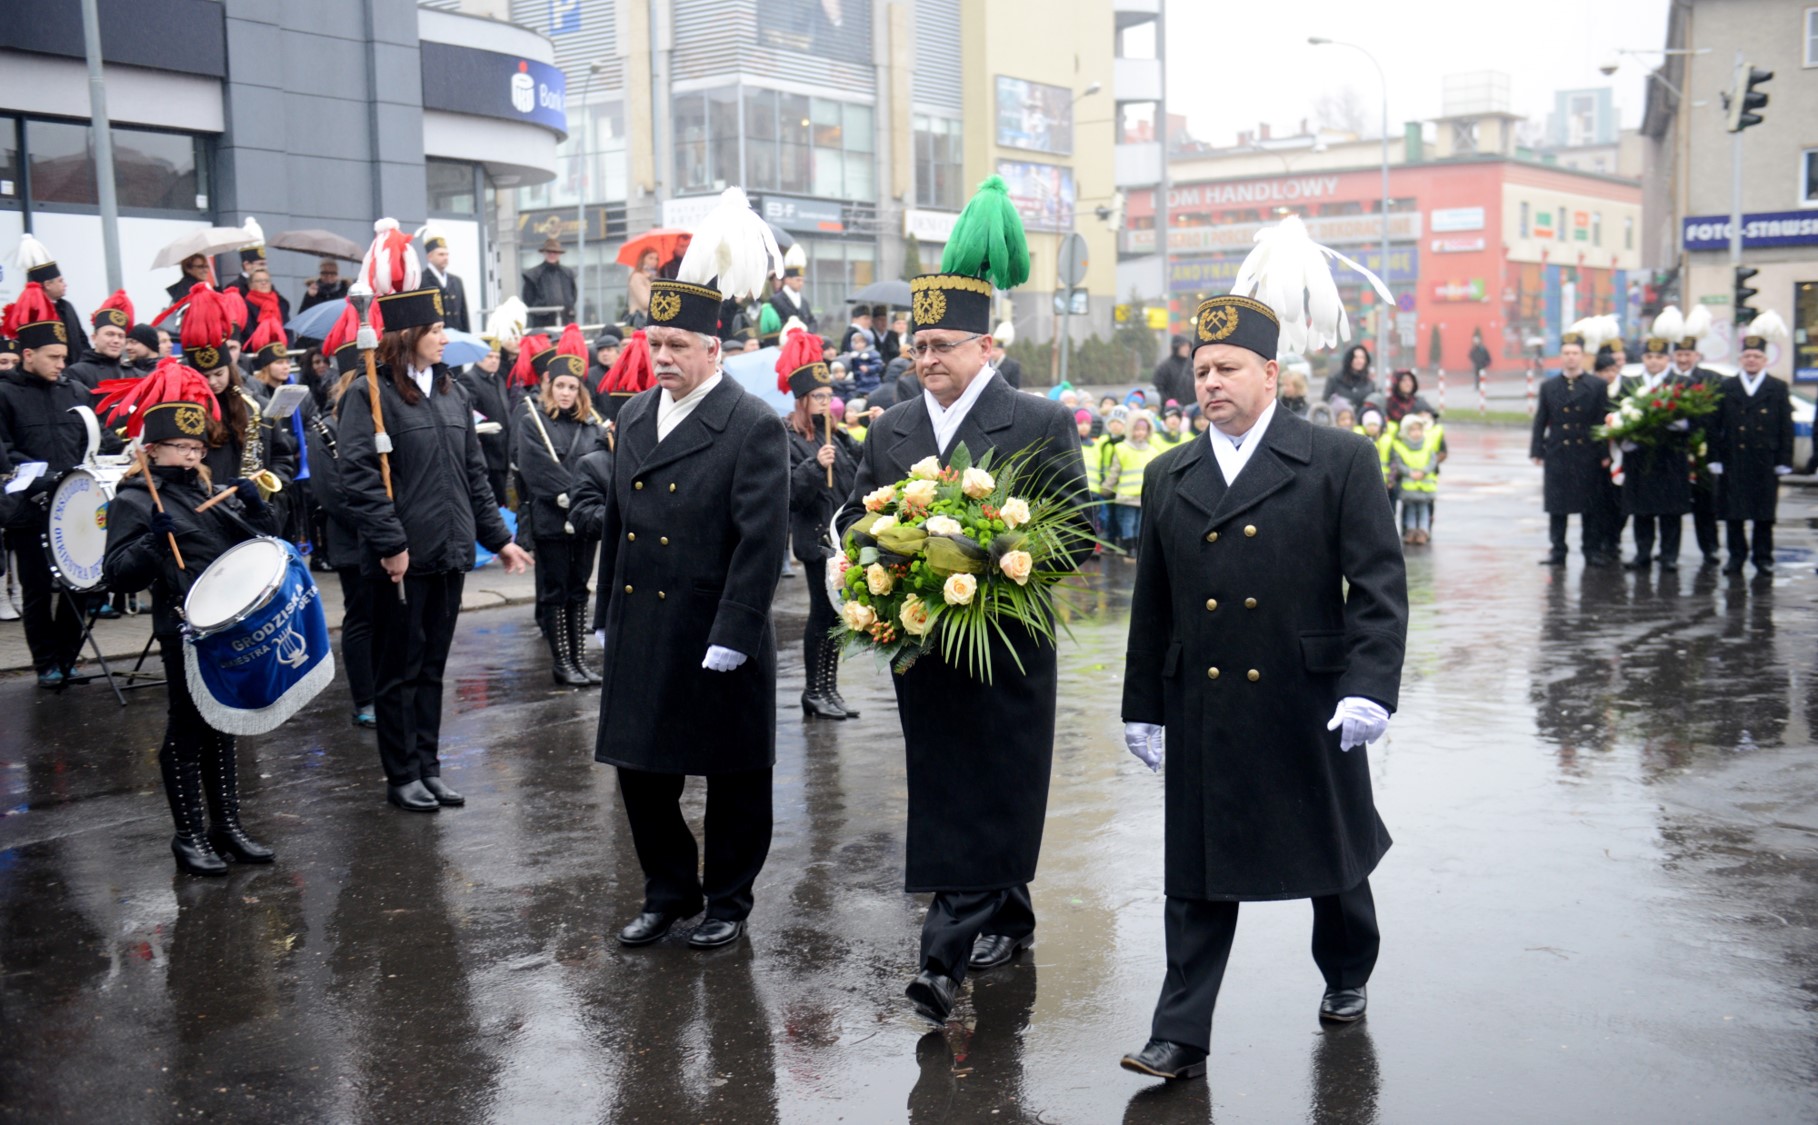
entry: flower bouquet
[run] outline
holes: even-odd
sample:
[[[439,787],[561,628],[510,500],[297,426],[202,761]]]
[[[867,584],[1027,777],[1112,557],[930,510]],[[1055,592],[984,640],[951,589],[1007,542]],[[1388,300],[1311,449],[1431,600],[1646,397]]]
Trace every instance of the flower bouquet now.
[[[955,447],[945,467],[933,456],[912,465],[909,478],[880,488],[862,498],[867,513],[845,532],[842,554],[835,557],[840,622],[832,636],[848,648],[871,650],[889,661],[899,674],[936,646],[943,660],[987,684],[992,681],[991,638],[1009,641],[1005,625],[1015,623],[1052,645],[1054,587],[1074,572],[1072,553],[1094,542],[1086,528],[1083,505],[1046,495],[1030,450],[1017,453],[995,468],[989,452],[975,466],[964,443]]]
[[[1594,431],[1596,438],[1652,446],[1669,430],[1682,432],[1688,430],[1692,420],[1714,413],[1718,408],[1717,391],[1709,386],[1676,383],[1650,392],[1638,392],[1625,397],[1615,411],[1606,416],[1605,423]]]

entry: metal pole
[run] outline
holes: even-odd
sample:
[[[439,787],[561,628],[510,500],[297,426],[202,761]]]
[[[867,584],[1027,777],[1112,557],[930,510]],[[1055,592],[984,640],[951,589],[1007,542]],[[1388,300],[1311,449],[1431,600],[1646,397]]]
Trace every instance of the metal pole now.
[[[96,0],[81,0],[85,50],[87,58],[91,112],[91,128],[96,166],[97,192],[102,228],[107,288],[111,291],[123,288],[118,227],[118,212],[111,132],[106,104],[102,49]]]
[[[587,266],[585,255],[586,242],[585,195],[588,100],[593,79],[598,68],[596,64],[590,64],[580,107],[580,133],[577,143],[577,265],[578,269],[576,323],[585,321],[585,313]]]
[[[1070,341],[1071,286],[1066,286],[1061,322],[1059,362],[1059,382],[1064,383],[1068,380]]]
[[[1171,190],[1170,144],[1166,92],[1167,72],[1166,45],[1169,41],[1166,32],[1166,4],[1165,0],[1157,6],[1156,31],[1157,53],[1161,67],[1161,98],[1156,102],[1157,129],[1161,155],[1160,181],[1156,191],[1154,211],[1158,254],[1160,255],[1161,289],[1159,297],[1170,312],[1168,325],[1163,331],[1165,355],[1172,355],[1172,299],[1169,237],[1170,221],[1169,197]]]
[[[1381,155],[1382,217],[1380,268],[1386,285],[1392,274],[1390,259],[1390,215],[1391,197],[1390,190],[1388,90],[1385,72],[1373,55],[1367,50],[1363,52],[1377,68],[1382,86],[1381,128],[1382,132]],[[1388,378],[1393,379],[1393,320],[1396,309],[1384,306],[1382,313],[1381,349],[1383,358],[1383,371]]]
[[[1737,131],[1732,134],[1732,195],[1729,258],[1732,269],[1742,264],[1742,205],[1741,201],[1743,185],[1742,156],[1742,131]],[[1734,78],[1732,87],[1733,97],[1740,96],[1746,91],[1743,73],[1744,62],[1742,50],[1738,49],[1735,54]],[[1732,307],[1732,325],[1739,324],[1740,308]]]

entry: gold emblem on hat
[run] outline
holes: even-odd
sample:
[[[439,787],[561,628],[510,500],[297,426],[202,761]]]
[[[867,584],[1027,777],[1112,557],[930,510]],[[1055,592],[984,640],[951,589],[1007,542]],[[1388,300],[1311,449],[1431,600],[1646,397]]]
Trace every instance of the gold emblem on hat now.
[[[211,370],[220,366],[218,350],[210,345],[195,350],[194,354],[197,362],[204,371]]]
[[[1236,308],[1229,306],[1214,306],[1201,312],[1197,327],[1198,337],[1203,342],[1214,342],[1226,339],[1236,331],[1239,323],[1239,313]]]
[[[181,433],[191,436],[200,436],[206,431],[206,422],[203,410],[196,406],[184,406],[176,409],[174,416],[174,424]]]
[[[680,296],[672,293],[655,293],[650,299],[650,315],[653,320],[663,322],[674,320],[680,313],[682,305]]]
[[[831,377],[830,370],[824,362],[813,364],[811,370],[813,379],[818,383],[823,384],[831,384]]]
[[[947,304],[944,294],[937,289],[928,288],[914,294],[912,311],[915,324],[919,327],[927,327],[937,324],[945,315]]]
[[[273,353],[275,358],[287,358],[289,353],[285,344],[281,343],[273,344]]]
[[[442,292],[438,289],[432,292],[432,296],[433,306],[437,315],[441,316],[445,315]]]
[[[68,340],[67,330],[61,322],[56,322],[52,325],[54,337],[58,342],[67,344]]]

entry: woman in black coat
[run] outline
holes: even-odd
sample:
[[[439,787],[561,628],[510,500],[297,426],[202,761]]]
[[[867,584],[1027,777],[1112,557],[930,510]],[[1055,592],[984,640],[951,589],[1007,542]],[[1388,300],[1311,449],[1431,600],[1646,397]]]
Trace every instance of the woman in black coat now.
[[[601,680],[587,669],[583,649],[588,589],[598,545],[598,531],[585,536],[569,517],[580,459],[606,447],[605,429],[596,421],[584,383],[584,358],[559,354],[551,358],[539,397],[525,402],[513,424],[513,463],[517,465],[529,492],[520,505],[520,516],[528,520],[536,554],[542,561],[536,572],[536,619],[550,650],[554,682],[566,686],[588,686]]]
[[[801,562],[808,586],[809,608],[803,639],[805,686],[801,701],[805,714],[839,720],[859,716],[859,712],[845,703],[838,690],[839,647],[828,637],[838,620],[826,590],[825,563],[832,553],[827,541],[828,528],[838,507],[850,493],[857,475],[859,451],[844,430],[833,428],[830,439],[826,427],[833,397],[831,386],[817,381],[813,371],[827,371],[819,362],[783,381],[795,396],[795,410],[786,418],[791,466],[790,497],[790,528],[794,556]]]
[[[167,727],[158,759],[176,830],[171,846],[180,872],[220,876],[228,870],[222,855],[247,863],[271,863],[274,851],[250,838],[240,823],[235,737],[211,728],[199,712],[188,688],[181,633],[180,603],[193,579],[236,543],[261,535],[277,534],[277,514],[261,500],[257,487],[243,478],[232,483],[236,496],[200,514],[194,510],[216,492],[203,462],[206,409],[198,403],[178,401],[142,408],[142,435],[164,511],[157,510],[144,477],[135,468],[123,479],[109,507],[104,570],[105,586],[115,591],[134,592],[151,588],[154,635],[159,642],[168,695]],[[183,561],[179,568],[172,547],[173,537]]]
[[[313,500],[323,513],[322,553],[329,568],[338,576],[343,597],[343,616],[341,626],[342,660],[351,697],[353,725],[365,728],[376,728],[372,655],[372,601],[370,584],[362,578],[359,538],[341,486],[338,437],[340,408],[353,371],[352,366],[339,381],[327,384],[328,409],[315,416],[313,425],[306,433],[311,474],[306,483]],[[351,365],[358,360],[359,352],[349,347],[342,354]]]
[[[465,803],[462,796],[441,781],[438,750],[444,670],[460,605],[465,573],[474,565],[476,539],[499,556],[509,572],[520,573],[532,559],[514,543],[496,508],[467,398],[456,388],[441,358],[447,340],[436,289],[407,291],[379,298],[385,331],[378,350],[377,385],[384,431],[389,439],[389,483],[379,451],[369,378],[359,375],[344,395],[338,445],[342,490],[362,544],[362,571],[373,597],[373,652],[379,749],[391,803],[409,811],[428,812]]]

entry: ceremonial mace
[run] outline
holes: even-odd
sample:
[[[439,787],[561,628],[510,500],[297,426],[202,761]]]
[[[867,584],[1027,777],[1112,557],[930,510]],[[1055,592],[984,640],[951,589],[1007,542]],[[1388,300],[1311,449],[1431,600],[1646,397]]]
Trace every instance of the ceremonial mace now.
[[[369,392],[369,403],[374,429],[374,443],[379,455],[382,479],[388,500],[394,499],[389,460],[392,443],[385,429],[374,353],[378,345],[378,338],[368,319],[368,314],[373,298],[372,290],[361,280],[349,288],[346,300],[355,309],[358,320],[358,331],[356,345],[362,353]],[[408,601],[404,584],[401,580],[396,583],[400,603]]]

